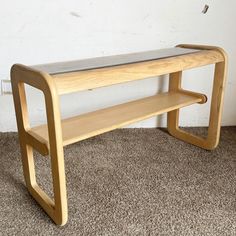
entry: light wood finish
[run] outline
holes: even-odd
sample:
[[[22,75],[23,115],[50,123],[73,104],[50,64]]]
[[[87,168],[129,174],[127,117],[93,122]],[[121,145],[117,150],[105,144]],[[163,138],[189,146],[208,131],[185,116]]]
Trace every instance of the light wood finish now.
[[[221,121],[223,105],[223,100],[225,87],[227,66],[227,56],[223,49],[217,47],[207,46],[183,45],[178,45],[181,47],[186,47],[190,48],[214,50],[222,54],[224,61],[216,63],[215,67],[214,76],[212,95],[210,115],[209,122],[208,133],[207,138],[203,138],[189,133],[179,128],[179,109],[177,109],[168,113],[168,129],[169,133],[175,137],[192,144],[209,150],[216,148],[219,142],[220,134]],[[169,91],[177,92],[182,90],[181,85],[181,81],[182,73],[181,71],[172,73],[170,75],[169,87]]]
[[[20,142],[24,176],[28,190],[35,199],[43,208],[52,219],[59,225],[64,225],[67,220],[67,207],[66,186],[65,179],[64,160],[62,140],[62,136],[60,114],[57,92],[52,80],[45,74],[36,72],[27,68],[27,69],[23,66],[13,65],[11,72],[11,77],[17,121],[19,138]],[[30,129],[28,117],[27,106],[25,92],[24,83],[31,85],[43,91],[45,98],[46,108],[48,127],[51,162],[53,183],[54,201],[48,197],[46,193],[37,185],[35,173],[33,154],[31,145],[34,144],[34,140],[29,142],[28,130]]]
[[[56,85],[59,94],[64,94],[107,86],[147,78],[154,77],[175,72],[215,63],[223,61],[224,58],[220,52],[213,50],[206,51],[204,50],[193,54],[189,54],[163,59],[118,66],[99,69],[84,71],[73,72],[69,73],[65,73],[53,75]]]
[[[106,67],[106,68],[95,69],[50,75],[46,72],[37,70],[26,66],[17,64],[12,67],[11,72],[12,87],[18,128],[25,182],[30,193],[54,221],[57,225],[64,225],[67,220],[67,204],[64,162],[63,146],[103,133],[134,122],[142,120],[168,111],[168,130],[174,136],[188,142],[206,149],[212,149],[216,147],[219,141],[224,89],[225,84],[227,61],[226,55],[222,49],[215,47],[188,45],[180,45],[179,47],[196,49],[200,51],[182,55],[165,58]],[[81,115],[61,121],[60,113],[59,100],[58,96],[62,94],[90,89],[152,77],[170,73],[169,91],[162,94],[137,100]],[[178,125],[179,121],[179,109],[183,107],[196,103],[202,104],[207,101],[206,95],[195,92],[181,89],[181,76],[183,70],[206,65],[216,63],[211,106],[208,137],[206,139],[193,135],[181,130]],[[45,98],[47,118],[47,124],[37,127],[30,127],[29,123],[24,84],[30,85],[42,91]],[[33,148],[43,155],[50,154],[52,171],[54,199],[50,199],[46,193],[37,185],[35,174],[33,154]]]
[[[63,120],[62,121],[63,145],[65,146],[82,140],[129,124],[161,114],[169,111],[196,103],[201,103],[204,98],[200,93],[198,97],[180,93],[165,93],[162,94],[122,104],[96,111],[81,115],[71,118]],[[38,138],[40,137],[47,146],[49,142],[47,125],[41,125],[43,126],[35,127],[28,132],[34,137]],[[80,127],[79,129],[75,129],[75,127]]]

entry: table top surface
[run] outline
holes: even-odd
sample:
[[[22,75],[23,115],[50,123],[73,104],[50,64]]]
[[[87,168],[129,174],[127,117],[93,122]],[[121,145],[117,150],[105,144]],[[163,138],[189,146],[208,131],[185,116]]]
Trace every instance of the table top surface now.
[[[37,65],[33,65],[29,67],[51,74],[69,73],[70,72],[89,70],[122,65],[149,61],[167,58],[179,56],[187,54],[198,53],[200,50],[184,48],[176,47],[175,48],[171,48],[149,51],[141,52],[111,56],[92,58],[80,60],[52,63]]]

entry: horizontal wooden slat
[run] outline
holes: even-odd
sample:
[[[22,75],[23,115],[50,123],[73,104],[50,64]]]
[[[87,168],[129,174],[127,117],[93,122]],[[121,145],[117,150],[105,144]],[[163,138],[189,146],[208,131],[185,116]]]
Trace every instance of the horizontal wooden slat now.
[[[224,60],[223,56],[219,51],[211,50],[202,50],[192,54],[188,54],[170,58],[162,59],[124,65],[91,70],[74,72],[61,74],[53,75],[57,88],[59,94],[63,94],[96,88],[106,86],[152,77],[171,73],[184,70],[202,66],[219,62]]]
[[[195,95],[191,96],[191,95],[178,92],[169,92],[137,100],[96,111],[81,115],[71,118],[62,120],[63,146],[67,145],[117,128],[139,121],[149,118],[153,116],[167,112],[173,110],[196,103],[201,102],[202,98]],[[48,140],[48,133],[46,124],[30,129],[29,134],[38,139],[49,147]]]

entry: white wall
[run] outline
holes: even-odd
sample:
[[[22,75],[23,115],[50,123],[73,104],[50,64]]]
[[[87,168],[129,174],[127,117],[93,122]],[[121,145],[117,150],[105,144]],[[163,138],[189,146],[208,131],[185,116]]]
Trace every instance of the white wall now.
[[[100,56],[142,51],[170,47],[180,43],[204,44],[217,45],[225,48],[229,56],[229,69],[222,125],[236,125],[236,45],[235,41],[236,35],[236,16],[235,12],[236,6],[236,0],[223,1],[219,0],[168,0],[164,1],[156,0],[69,0],[39,0],[35,1],[29,0],[0,0],[0,79],[9,79],[9,71],[12,64],[18,62],[29,65],[86,58]],[[62,116],[66,117],[71,115],[85,112],[121,102],[155,94],[166,89],[167,85],[166,77],[151,79],[78,93],[62,97]],[[210,95],[212,80],[212,67],[207,67],[202,69],[185,72],[184,86],[197,91],[202,91]],[[209,104],[205,105],[195,105],[190,108],[186,108],[182,113],[181,126],[207,126]],[[0,131],[9,131],[16,130],[16,126],[12,99],[11,95],[0,96]],[[32,124],[38,124],[45,121],[41,94],[31,89],[28,90],[30,97],[29,105]],[[165,115],[159,119],[154,118],[132,125],[132,127],[146,127],[165,126]],[[205,4],[209,4],[209,10],[205,15],[201,12]]]

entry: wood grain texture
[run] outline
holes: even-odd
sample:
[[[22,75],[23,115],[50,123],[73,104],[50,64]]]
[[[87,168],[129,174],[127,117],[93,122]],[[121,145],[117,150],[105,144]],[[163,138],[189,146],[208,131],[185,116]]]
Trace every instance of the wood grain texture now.
[[[218,51],[224,59],[222,62],[217,62],[215,65],[214,77],[212,95],[210,115],[209,121],[208,134],[206,138],[200,137],[189,133],[183,130],[179,127],[179,109],[177,109],[168,113],[168,129],[169,133],[175,137],[187,142],[205,149],[212,150],[217,147],[220,137],[220,133],[221,121],[223,106],[223,101],[226,81],[227,71],[227,56],[224,50],[218,47],[208,46],[202,45],[204,46],[198,45],[189,45],[183,44],[185,45],[178,45],[179,47],[183,47],[201,49],[205,49]],[[169,91],[177,92],[182,90],[181,85],[181,81],[182,73],[181,71],[172,73],[170,75],[169,87]]]
[[[156,115],[164,113],[169,111],[196,103],[201,102],[202,98],[200,95],[197,97],[179,93],[165,93],[162,94],[137,100],[96,111],[74,117],[68,119],[62,120],[62,124],[63,144],[65,146],[79,141],[126,125],[149,118]],[[29,132],[32,136],[36,138],[40,137],[45,144],[49,142],[47,125],[32,128]]]
[[[180,56],[163,59],[125,65],[92,70],[75,72],[58,74],[52,76],[55,80],[56,86],[59,94],[64,94],[79,91],[97,88],[116,84],[128,82],[141,79],[154,77],[175,72],[215,63],[223,61],[223,55],[217,51],[213,50],[204,50],[193,54],[189,54]]]
[[[45,74],[31,69],[21,65],[14,65],[11,70],[11,78],[18,129],[19,137],[21,148],[23,168],[25,180],[28,189],[31,194],[53,220],[57,225],[64,225],[67,220],[67,207],[66,186],[65,179],[64,158],[62,142],[60,111],[58,102],[58,98],[54,84],[50,77]],[[43,91],[45,98],[48,127],[48,131],[50,140],[49,144],[50,150],[52,173],[53,183],[54,201],[48,197],[46,193],[39,187],[36,180],[32,146],[33,145],[39,149],[43,146],[39,144],[41,140],[33,139],[29,142],[30,136],[27,131],[30,129],[28,117],[26,98],[25,94],[24,83],[31,85]],[[42,152],[46,150],[43,149]]]
[[[199,52],[162,59],[135,63],[131,63],[126,65],[69,73],[63,73],[51,76],[44,71],[40,71],[26,66],[17,64],[12,66],[11,73],[11,78],[20,144],[23,168],[26,185],[31,194],[53,220],[57,225],[64,225],[67,221],[67,203],[65,173],[63,146],[133,123],[168,111],[168,131],[175,137],[187,142],[209,150],[213,149],[218,145],[220,134],[220,124],[221,120],[227,68],[227,56],[223,49],[211,46],[179,45],[179,47],[196,49],[200,50]],[[122,83],[158,76],[170,73],[169,91],[166,93],[126,103],[96,111],[61,121],[59,101],[58,95],[79,91]],[[185,90],[181,87],[181,81],[182,71],[188,69],[207,65],[209,64],[215,64],[215,68],[209,125],[208,134],[207,138],[202,138],[186,132],[179,128],[179,109],[186,106],[196,103],[202,104],[207,101],[206,95],[196,92]],[[29,123],[24,84],[32,86],[42,91],[45,97],[47,120],[47,124],[42,126],[31,128]],[[33,148],[37,150],[43,155],[50,154],[53,182],[54,200],[49,198],[48,196],[37,184],[35,173],[33,154]]]

